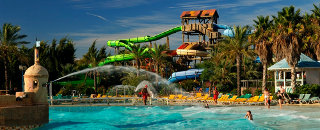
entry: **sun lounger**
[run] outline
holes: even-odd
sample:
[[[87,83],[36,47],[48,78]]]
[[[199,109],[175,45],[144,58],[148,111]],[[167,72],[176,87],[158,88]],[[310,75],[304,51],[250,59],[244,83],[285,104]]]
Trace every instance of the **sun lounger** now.
[[[234,96],[231,98],[226,100],[226,102],[229,102],[230,103],[235,101],[237,97],[238,96]]]
[[[221,97],[216,100],[220,101],[226,97],[228,95],[222,95]]]
[[[228,99],[230,95],[224,95],[226,96],[222,96],[220,100],[219,102],[219,100],[218,98],[219,103],[220,102],[222,102],[227,101],[227,99]]]
[[[169,98],[167,99],[171,100],[175,99],[175,95],[169,95]]]
[[[208,99],[209,98],[209,94],[205,94],[205,96],[199,99],[199,100],[203,101]]]
[[[304,98],[299,102],[301,103],[308,103],[310,99],[311,94],[305,94]]]
[[[293,102],[298,103],[299,102],[304,98],[305,94],[300,94],[298,99],[297,100],[293,100]]]
[[[233,102],[240,103],[244,103],[248,100],[250,99],[251,95],[252,94],[244,94],[246,95],[242,95]]]
[[[258,102],[259,98],[259,96],[255,96],[249,99],[252,99],[247,101],[249,103],[255,102]]]
[[[312,97],[310,100],[311,103],[319,103],[320,99],[319,97]]]

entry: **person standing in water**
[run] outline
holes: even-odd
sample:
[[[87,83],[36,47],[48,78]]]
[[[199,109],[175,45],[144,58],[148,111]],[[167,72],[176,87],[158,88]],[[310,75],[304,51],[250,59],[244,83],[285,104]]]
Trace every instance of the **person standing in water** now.
[[[265,107],[266,105],[269,109],[270,107],[270,93],[268,89],[266,87],[264,91],[264,97],[265,95],[264,99],[265,97]]]
[[[249,120],[253,120],[253,117],[250,110],[248,111],[247,112],[245,116],[245,118],[248,118]]]
[[[147,99],[149,95],[148,90],[147,91],[148,86],[146,84],[145,87],[142,89],[140,93],[142,94],[144,105],[148,105],[146,104],[147,100]]]
[[[216,86],[215,89],[213,91],[214,96],[213,97],[215,104],[217,104],[217,101],[219,93],[217,90]]]
[[[279,90],[277,95],[279,99],[280,110],[282,107],[282,103],[285,98],[285,94],[284,96],[285,92],[285,89],[281,86],[280,85],[280,90]]]

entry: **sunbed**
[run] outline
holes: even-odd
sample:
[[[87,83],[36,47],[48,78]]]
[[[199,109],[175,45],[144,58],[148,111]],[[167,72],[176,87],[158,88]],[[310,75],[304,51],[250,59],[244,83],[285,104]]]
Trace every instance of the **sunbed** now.
[[[237,97],[238,96],[234,96],[231,98],[226,100],[226,102],[229,102],[230,103],[235,101]]]
[[[254,97],[249,99],[247,102],[250,103],[254,102],[258,102],[259,98],[259,96],[254,96]]]
[[[320,99],[319,97],[312,97],[310,100],[311,103],[319,103]]]
[[[233,102],[240,103],[245,103],[251,96],[251,94],[244,94],[246,95],[242,95]]]
[[[304,98],[299,102],[301,103],[309,103],[310,98],[311,94],[305,94]]]
[[[222,96],[220,100],[218,99],[219,102],[222,102],[227,101],[228,97],[229,99],[229,95],[224,95],[226,96]]]
[[[300,94],[298,99],[296,100],[294,100],[292,101],[296,103],[299,102],[304,98],[305,94]]]

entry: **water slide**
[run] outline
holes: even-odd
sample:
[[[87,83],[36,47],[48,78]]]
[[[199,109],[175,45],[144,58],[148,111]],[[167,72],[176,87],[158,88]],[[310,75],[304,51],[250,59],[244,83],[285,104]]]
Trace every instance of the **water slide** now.
[[[140,37],[134,38],[125,39],[117,40],[111,40],[107,42],[107,45],[111,47],[124,47],[130,50],[132,50],[131,46],[133,46],[135,42],[136,43],[140,43],[154,41],[158,40],[162,38],[170,35],[177,32],[181,31],[181,26],[180,26],[173,28],[163,32],[151,37],[149,36]],[[99,63],[99,66],[102,66],[106,64],[118,61],[122,61],[131,60],[133,59],[133,55],[131,54],[119,54],[121,55],[116,55],[107,57],[105,60],[105,61]],[[145,54],[148,50],[148,48],[147,48],[141,53]]]
[[[192,79],[199,78],[199,76],[203,73],[201,72],[205,69],[190,69],[186,71],[181,71],[172,73],[172,74],[168,80],[171,84],[172,83],[179,81],[188,79]]]
[[[133,46],[135,42],[136,43],[140,43],[154,41],[158,40],[164,37],[168,36],[177,32],[181,31],[182,27],[180,26],[176,27],[175,27],[163,32],[151,37],[151,36],[138,37],[134,38],[125,39],[115,40],[109,40],[107,43],[108,46],[113,47],[124,47],[130,50],[132,50],[131,46]],[[133,58],[132,54],[119,54],[121,55],[116,55],[107,57],[105,60],[105,61],[99,63],[99,66],[103,66],[104,64],[120,61],[132,60]],[[196,50],[185,50],[183,49],[187,47],[187,46],[180,48],[177,49],[177,52],[177,53],[187,55],[194,55],[205,56],[208,54],[204,52]],[[230,29],[232,28],[226,25],[214,24],[214,27],[217,29]],[[190,45],[190,48],[194,47],[192,46],[194,45]],[[181,50],[178,51],[178,50],[179,49]]]
[[[107,42],[107,45],[111,47],[123,47],[130,46],[134,45],[131,43],[140,43],[154,41],[158,40],[162,38],[170,35],[177,32],[181,31],[182,26],[178,26],[163,32],[151,37],[149,36],[140,37],[125,39],[115,40],[111,40]]]
[[[110,56],[105,59],[105,61],[99,63],[98,66],[102,66],[106,64],[115,62],[119,61],[123,61],[132,60],[134,56],[131,52],[130,54],[122,54]],[[147,52],[149,51],[149,48],[144,49],[141,53],[141,54],[147,56],[145,57],[150,57]],[[155,51],[153,50],[155,49],[151,48],[152,51]]]

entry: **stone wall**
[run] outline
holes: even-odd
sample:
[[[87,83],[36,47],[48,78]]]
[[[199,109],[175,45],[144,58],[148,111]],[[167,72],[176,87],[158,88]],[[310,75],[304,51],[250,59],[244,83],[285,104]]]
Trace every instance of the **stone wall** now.
[[[49,109],[48,105],[35,105],[31,106],[21,106],[1,107],[0,110],[0,126],[12,127],[13,126],[22,126],[37,125],[41,125],[49,122],[49,116],[48,111],[49,113]]]
[[[0,98],[0,129],[26,129],[35,128],[41,125],[49,122],[49,108],[48,104],[34,104],[32,99],[35,98],[35,94],[32,92],[17,92],[16,95],[1,95]],[[27,96],[21,99],[23,100],[16,100],[16,97],[20,97],[21,96]]]

